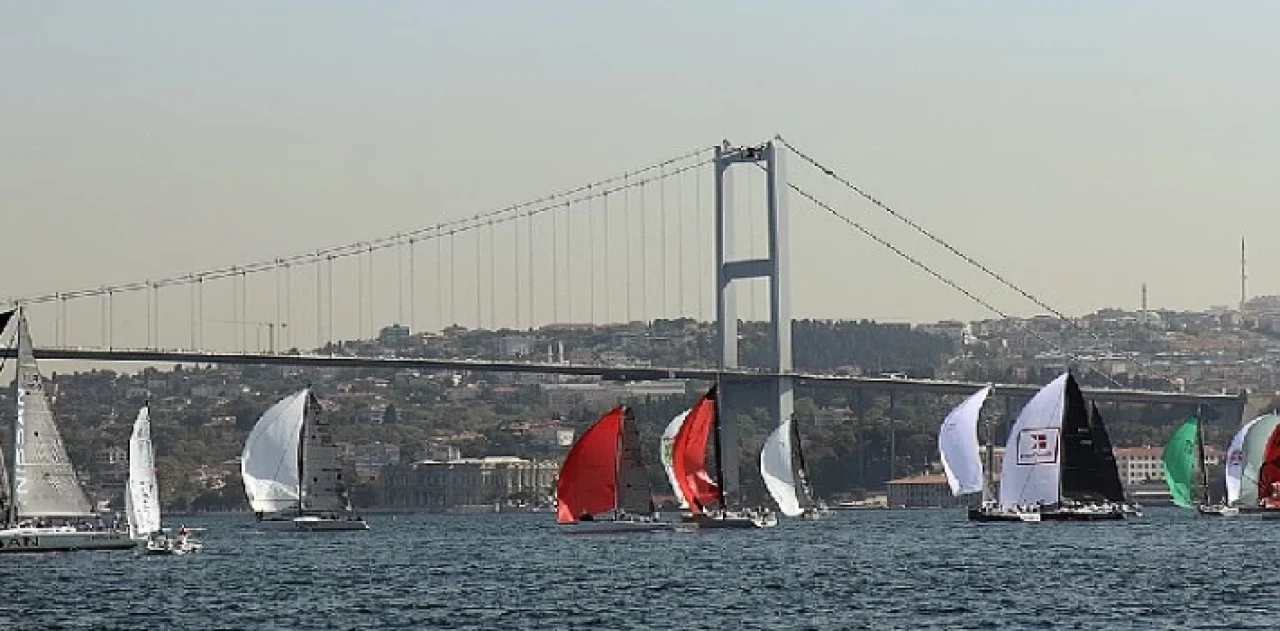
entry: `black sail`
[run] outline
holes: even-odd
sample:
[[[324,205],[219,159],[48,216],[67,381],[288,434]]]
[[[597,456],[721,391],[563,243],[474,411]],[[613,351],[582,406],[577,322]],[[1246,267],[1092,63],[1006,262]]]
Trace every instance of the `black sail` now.
[[[620,448],[617,481],[617,508],[633,514],[645,514],[653,511],[652,490],[649,482],[644,445],[641,440],[631,409],[624,406],[620,440]]]
[[[1106,464],[1100,460],[1097,439],[1084,398],[1073,376],[1069,375],[1065,389],[1062,437],[1061,493],[1064,500],[1073,500],[1079,502],[1098,502],[1108,499],[1104,488],[1105,484],[1102,472]],[[1114,472],[1115,465],[1113,458],[1109,464]],[[1106,451],[1110,452],[1109,439]]]
[[[1090,423],[1092,427],[1098,472],[1099,489],[1105,499],[1114,502],[1125,502],[1125,496],[1109,434],[1095,404],[1091,404],[1091,412]]]

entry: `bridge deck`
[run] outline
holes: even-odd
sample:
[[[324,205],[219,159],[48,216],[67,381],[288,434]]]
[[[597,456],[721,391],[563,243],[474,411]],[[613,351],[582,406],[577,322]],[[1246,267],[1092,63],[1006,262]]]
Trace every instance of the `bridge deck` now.
[[[37,357],[47,360],[70,360],[100,362],[122,362],[297,366],[301,367],[453,370],[594,376],[622,380],[686,379],[703,380],[727,379],[738,380],[769,380],[779,378],[780,374],[746,370],[719,370],[712,368],[678,368],[539,363],[461,359],[446,359],[233,353],[174,350],[113,350],[70,348],[44,348],[35,350]],[[967,395],[987,384],[918,379],[872,378],[794,373],[789,375],[798,381],[800,385],[898,392],[924,392],[942,395]],[[1086,395],[1098,402],[1198,405],[1239,407],[1242,414],[1246,394],[1207,394],[1115,389],[1083,388]],[[1021,384],[993,384],[993,396],[1029,397],[1042,386]],[[13,348],[0,349],[0,357],[11,358],[16,354]]]

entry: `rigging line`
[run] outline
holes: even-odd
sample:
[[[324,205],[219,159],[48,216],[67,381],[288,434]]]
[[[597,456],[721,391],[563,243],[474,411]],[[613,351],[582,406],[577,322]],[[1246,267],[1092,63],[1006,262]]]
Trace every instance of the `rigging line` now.
[[[1082,328],[1070,318],[1041,299],[1015,284],[971,256],[966,254],[910,218],[897,211],[884,202],[864,190],[854,183],[797,148],[780,135],[775,137],[790,151],[814,167],[874,205],[910,227],[970,265],[978,269],[1003,285],[1076,328]],[[1097,335],[1092,334],[1100,341]]]
[[[589,323],[596,324],[596,300],[595,296],[596,286],[595,257],[595,220],[594,206],[588,196],[587,206],[588,236],[586,240],[588,248],[587,263],[589,286],[588,298],[589,304]]]
[[[496,263],[497,259],[495,243],[495,232],[494,223],[490,220],[488,229],[489,251],[490,256],[489,267],[489,281],[488,285],[489,295],[489,326],[490,330],[497,330],[496,305]]]
[[[975,258],[963,252],[916,222],[869,193],[851,181],[797,148],[780,135],[775,135],[776,140],[793,153],[812,166],[869,202],[918,232],[962,260],[1056,317],[1073,329],[1085,332],[1096,341],[1111,344],[1096,333],[1082,326],[1071,318],[1028,291],[1010,281]],[[1151,368],[1134,354],[1129,356],[1132,361],[1144,368]],[[1109,381],[1115,382],[1108,376]]]
[[[1010,318],[1007,314],[907,253],[817,198],[807,191],[792,183],[787,183],[789,188],[812,203],[848,225],[926,273],[983,307],[1003,318]],[[1079,357],[1039,335],[1034,330],[1029,330],[1033,336],[1050,347],[1074,359]],[[1112,383],[1117,388],[1123,387],[1108,375],[1095,368],[1089,367]]]
[[[481,213],[375,239],[324,248],[316,251],[180,275],[151,281],[160,286],[188,284],[190,278],[198,274],[212,280],[229,277],[239,272],[254,273],[269,270],[282,263],[303,263],[328,257],[341,258],[362,253],[365,246],[371,244],[379,250],[394,246],[406,238],[424,235],[428,238],[435,238],[429,233],[443,234],[446,228],[460,233],[484,226],[482,219],[494,218],[496,223],[516,220],[524,208],[543,205],[535,210],[535,215],[563,206],[563,198],[580,195],[589,189],[586,184],[574,188],[547,195],[537,199]],[[654,176],[643,178],[636,177],[656,170],[660,167],[697,159],[714,148],[702,148],[616,176],[591,182],[591,188],[600,191],[596,196],[621,190],[624,186],[608,186],[627,179],[632,187],[656,180]],[[9,299],[16,306],[53,302],[63,295],[73,299],[101,295],[103,287],[34,295]],[[118,292],[139,291],[147,288],[146,282],[136,281],[106,287]],[[686,164],[667,173],[666,177],[710,163],[711,159],[703,159],[692,164]]]

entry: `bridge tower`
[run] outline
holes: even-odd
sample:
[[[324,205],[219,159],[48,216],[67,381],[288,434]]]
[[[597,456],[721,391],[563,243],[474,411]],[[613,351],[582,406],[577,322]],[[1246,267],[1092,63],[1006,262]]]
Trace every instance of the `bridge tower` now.
[[[719,448],[725,496],[740,496],[739,471],[739,431],[735,415],[759,406],[766,407],[773,421],[780,424],[792,418],[794,411],[794,390],[791,333],[789,219],[785,202],[787,191],[782,148],[774,142],[748,147],[733,147],[726,141],[715,151],[715,246],[717,289],[717,345],[721,370],[739,368],[739,340],[734,281],[763,278],[768,280],[770,341],[767,368],[778,376],[762,389],[760,381],[736,381],[725,375],[720,382],[721,436]],[[763,167],[765,175],[765,208],[768,235],[766,255],[762,258],[729,260],[729,253],[735,252],[733,225],[743,215],[734,208],[732,197],[732,169],[739,166],[754,169]],[[742,209],[747,212],[760,212],[760,207]]]

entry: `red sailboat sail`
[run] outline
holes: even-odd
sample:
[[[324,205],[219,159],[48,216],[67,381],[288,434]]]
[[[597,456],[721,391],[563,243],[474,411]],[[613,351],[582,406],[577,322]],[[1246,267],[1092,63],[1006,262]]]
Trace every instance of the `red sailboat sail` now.
[[[672,467],[675,479],[683,496],[688,500],[691,513],[698,514],[710,503],[720,501],[720,487],[707,470],[707,443],[716,420],[716,390],[713,386],[690,410],[672,445]]]
[[[1277,427],[1272,433],[1268,441],[1263,461],[1258,474],[1258,496],[1262,505],[1267,508],[1280,509],[1280,427]]]
[[[618,458],[621,433],[625,408],[620,406],[604,415],[581,436],[570,451],[561,467],[557,487],[557,518],[559,523],[573,523],[585,515],[592,515],[614,510],[617,500]]]

